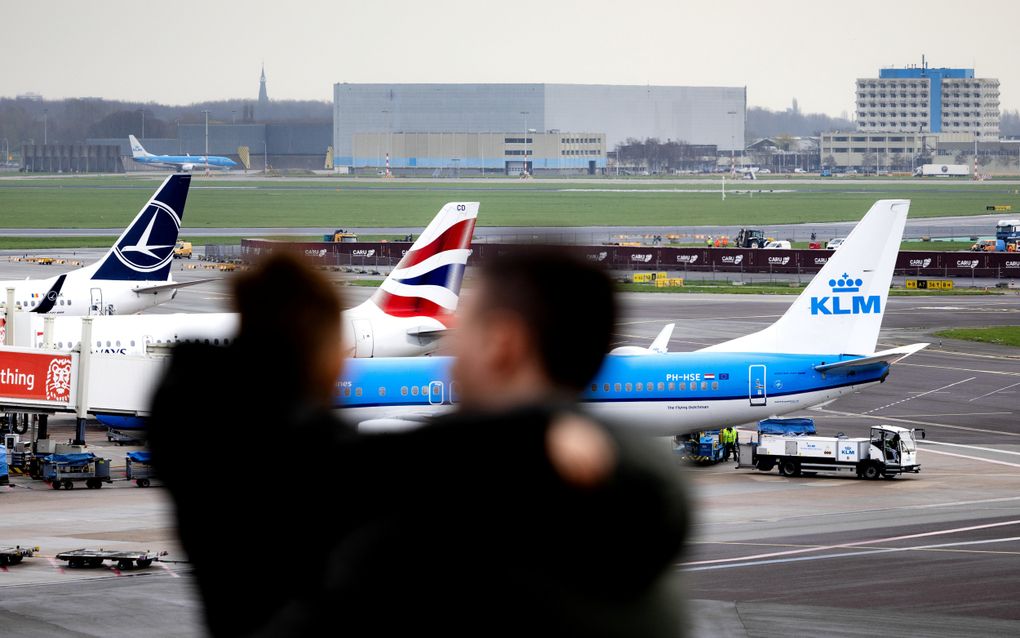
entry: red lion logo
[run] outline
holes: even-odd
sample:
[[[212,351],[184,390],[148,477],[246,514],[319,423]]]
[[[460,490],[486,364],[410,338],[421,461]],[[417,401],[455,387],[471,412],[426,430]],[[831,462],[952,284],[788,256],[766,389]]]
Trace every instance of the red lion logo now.
[[[50,363],[47,372],[45,387],[46,399],[65,402],[69,402],[71,379],[71,361],[68,359],[53,359]]]

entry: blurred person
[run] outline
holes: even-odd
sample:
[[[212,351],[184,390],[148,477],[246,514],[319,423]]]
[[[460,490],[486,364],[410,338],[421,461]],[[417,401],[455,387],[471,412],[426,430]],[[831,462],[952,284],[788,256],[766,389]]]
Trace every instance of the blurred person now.
[[[328,623],[338,634],[373,635],[432,632],[438,635],[514,635],[673,636],[680,635],[682,600],[674,585],[672,566],[684,540],[687,522],[682,493],[666,447],[658,449],[595,420],[576,407],[577,398],[596,373],[609,346],[616,315],[612,283],[605,274],[556,250],[546,249],[502,256],[482,266],[460,315],[451,346],[459,409],[413,432],[364,436],[357,444],[357,476],[365,488],[341,506],[355,509],[362,521],[337,544],[324,588],[315,600],[281,615],[266,633],[305,633]]]
[[[153,461],[174,502],[181,544],[194,569],[208,627],[213,636],[243,636],[260,629],[292,597],[311,595],[309,588],[321,582],[323,562],[297,556],[297,551],[326,553],[342,530],[340,521],[324,526],[316,514],[323,506],[322,487],[331,477],[317,474],[324,464],[306,462],[309,448],[325,455],[355,434],[334,418],[332,411],[335,384],[342,367],[341,302],[330,280],[295,255],[275,252],[251,272],[237,276],[232,285],[236,309],[240,314],[239,335],[228,345],[191,342],[178,343],[153,401],[149,430]]]

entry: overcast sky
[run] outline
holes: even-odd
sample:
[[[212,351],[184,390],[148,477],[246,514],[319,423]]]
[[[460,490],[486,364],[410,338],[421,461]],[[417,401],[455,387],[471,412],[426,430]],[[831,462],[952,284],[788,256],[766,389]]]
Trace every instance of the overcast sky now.
[[[385,0],[248,1],[42,0],[0,0],[0,96],[34,91],[48,98],[91,96],[181,104],[204,100],[257,96],[259,65],[265,60],[270,98],[331,100],[333,82],[533,82],[747,86],[749,104],[782,109],[796,96],[803,112],[853,112],[853,80],[874,75],[879,67],[918,64],[923,52],[932,66],[973,66],[979,76],[1000,78],[1002,109],[1020,108],[1020,3],[1015,0],[896,0],[836,2],[797,0],[714,1],[642,0],[635,2],[592,0]]]

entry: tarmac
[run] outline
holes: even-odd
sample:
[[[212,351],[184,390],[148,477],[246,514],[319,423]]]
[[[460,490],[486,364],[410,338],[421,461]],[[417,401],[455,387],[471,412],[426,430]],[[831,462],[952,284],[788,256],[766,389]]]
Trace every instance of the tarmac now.
[[[884,423],[924,428],[927,436],[920,444],[921,474],[874,482],[845,477],[782,478],[777,474],[735,469],[732,463],[682,469],[690,484],[695,521],[690,548],[674,567],[689,596],[689,636],[1020,636],[1020,437],[1020,349],[939,339],[932,334],[943,328],[1020,323],[1020,295],[983,297],[890,297],[880,341],[882,347],[929,341],[932,345],[893,367],[887,382],[804,412],[824,434],[866,435],[871,424]],[[186,561],[174,536],[171,505],[162,487],[138,488],[120,479],[100,490],[55,491],[38,482],[14,477],[14,487],[0,489],[0,544],[40,545],[41,555],[0,572],[0,613],[12,635],[128,636],[143,631],[157,635],[202,635],[200,606],[187,562],[159,563],[145,570],[69,569],[48,558],[61,551],[83,547],[166,550],[171,561]],[[665,322],[677,322],[670,349],[690,350],[752,332],[776,320],[793,300],[792,296],[633,293],[622,296],[624,309],[613,344],[647,345]],[[203,312],[227,310],[230,299],[222,282],[182,289],[175,299],[154,312]],[[115,459],[114,478],[120,478],[125,448],[111,446],[98,424],[87,431],[94,452]],[[0,278],[51,275],[58,267],[0,263]],[[354,286],[342,288],[349,305],[363,301],[374,289]],[[70,419],[52,418],[53,436],[70,436]],[[210,276],[210,271],[181,270],[180,278]],[[210,489],[224,489],[221,476],[210,476]]]

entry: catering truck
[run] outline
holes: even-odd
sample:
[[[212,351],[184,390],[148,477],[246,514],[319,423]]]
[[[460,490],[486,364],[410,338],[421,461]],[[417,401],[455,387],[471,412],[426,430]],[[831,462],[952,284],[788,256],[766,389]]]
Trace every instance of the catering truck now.
[[[925,164],[916,168],[914,174],[915,177],[965,177],[969,175],[970,171],[968,166],[963,164]]]
[[[773,419],[760,421],[756,438],[739,446],[739,466],[752,468],[766,473],[777,467],[780,474],[789,477],[820,473],[854,473],[857,477],[866,479],[893,478],[905,472],[917,473],[921,470],[917,458],[916,435],[925,436],[924,429],[911,429],[890,425],[873,425],[869,437],[852,438],[840,433],[834,436],[818,436],[815,432],[813,420],[804,418]]]

